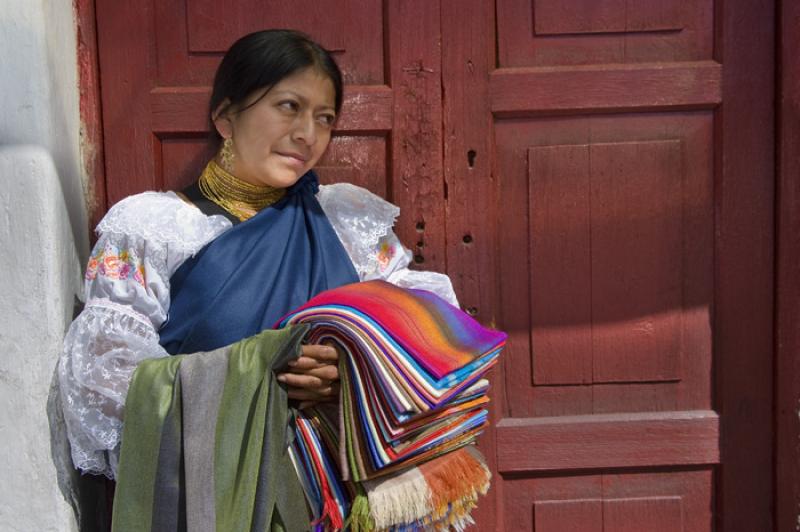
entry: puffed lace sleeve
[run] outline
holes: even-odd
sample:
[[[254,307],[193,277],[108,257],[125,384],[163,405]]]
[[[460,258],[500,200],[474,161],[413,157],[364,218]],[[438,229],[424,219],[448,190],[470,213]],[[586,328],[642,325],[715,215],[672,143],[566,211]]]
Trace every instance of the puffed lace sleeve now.
[[[361,280],[382,279],[401,287],[423,289],[433,292],[457,307],[458,302],[449,277],[438,272],[409,270],[412,254],[399,240],[392,228],[400,211],[398,207],[365,189],[351,184],[338,184],[321,186],[317,198],[345,248]]]
[[[230,222],[219,216],[208,217],[172,193],[149,192],[127,198],[113,207],[97,227],[99,238],[87,265],[85,277],[86,307],[71,325],[66,335],[58,366],[59,386],[73,462],[77,469],[114,478],[119,451],[124,405],[130,379],[135,368],[144,359],[168,356],[159,343],[158,330],[166,318],[169,305],[169,278],[181,263],[230,226]]]

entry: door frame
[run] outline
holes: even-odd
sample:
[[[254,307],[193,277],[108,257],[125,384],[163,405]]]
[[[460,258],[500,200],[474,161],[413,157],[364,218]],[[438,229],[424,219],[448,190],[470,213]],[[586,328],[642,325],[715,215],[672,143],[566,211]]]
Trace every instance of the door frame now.
[[[800,406],[800,64],[795,53],[800,47],[800,3],[784,0],[779,3],[777,41],[778,65],[777,88],[777,202],[776,309],[775,347],[776,358],[775,373],[776,468],[775,473],[775,530],[794,530],[800,518]]]

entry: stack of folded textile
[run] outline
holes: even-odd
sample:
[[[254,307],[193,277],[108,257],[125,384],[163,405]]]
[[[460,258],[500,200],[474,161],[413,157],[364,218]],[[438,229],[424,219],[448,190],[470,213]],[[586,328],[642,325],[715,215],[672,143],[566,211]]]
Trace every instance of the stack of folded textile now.
[[[488,489],[490,474],[479,452],[472,445],[487,423],[488,382],[481,377],[494,365],[507,337],[504,333],[482,327],[475,320],[429,291],[403,289],[382,281],[368,281],[325,291],[279,321],[279,326],[306,323],[312,326],[305,340],[309,343],[335,342],[346,355],[340,360],[341,400],[337,409],[316,408],[303,411],[296,419],[297,435],[290,451],[319,528],[338,529],[348,526],[353,530],[460,529],[471,522],[469,514],[479,496]]]

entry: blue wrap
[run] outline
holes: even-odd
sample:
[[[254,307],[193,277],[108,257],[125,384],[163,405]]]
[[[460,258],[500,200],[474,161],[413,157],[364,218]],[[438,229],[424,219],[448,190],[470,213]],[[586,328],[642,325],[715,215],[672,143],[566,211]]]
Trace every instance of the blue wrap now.
[[[315,196],[319,186],[317,176],[309,171],[290,188],[281,200],[224,233],[179,267],[171,279],[171,303],[167,320],[159,332],[161,345],[171,354],[207,351],[231,344],[273,326],[278,319],[320,292],[359,280],[351,261]]]

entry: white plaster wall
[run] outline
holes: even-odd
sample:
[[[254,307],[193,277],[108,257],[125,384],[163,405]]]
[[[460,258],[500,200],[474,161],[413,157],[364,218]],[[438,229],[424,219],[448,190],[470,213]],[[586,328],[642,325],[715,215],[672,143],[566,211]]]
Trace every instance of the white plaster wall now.
[[[83,173],[80,158],[80,129],[75,18],[71,0],[3,0],[0,15],[0,85],[0,144],[35,144],[45,147],[52,155],[64,193],[72,232],[82,256],[87,256],[89,243]]]
[[[0,422],[0,528],[6,531],[57,531],[74,529],[72,512],[61,494],[51,453],[50,436],[46,407],[55,360],[69,318],[78,265],[76,250],[67,219],[66,205],[54,163],[48,151],[40,146],[11,145],[0,147],[0,175],[4,181],[0,198],[0,244],[4,252],[0,256],[0,291],[4,296],[0,301]]]
[[[74,297],[80,293],[81,265],[87,256],[89,240],[80,149],[79,97],[77,79],[76,34],[72,0],[2,0],[0,19],[0,163],[0,369],[0,531],[68,531],[77,529],[71,508],[60,491],[54,459],[62,449],[52,448],[46,406],[53,372],[63,335],[72,317]]]

